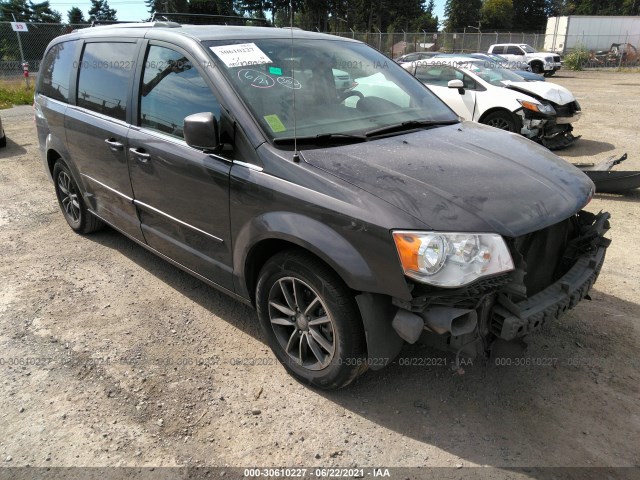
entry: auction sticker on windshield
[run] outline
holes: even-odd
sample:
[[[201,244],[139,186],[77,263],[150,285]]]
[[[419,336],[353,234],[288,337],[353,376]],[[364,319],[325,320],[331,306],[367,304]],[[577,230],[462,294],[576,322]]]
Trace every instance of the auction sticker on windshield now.
[[[244,66],[272,63],[271,59],[254,43],[243,43],[245,44],[240,44],[210,47],[210,48],[225,64],[229,68]]]

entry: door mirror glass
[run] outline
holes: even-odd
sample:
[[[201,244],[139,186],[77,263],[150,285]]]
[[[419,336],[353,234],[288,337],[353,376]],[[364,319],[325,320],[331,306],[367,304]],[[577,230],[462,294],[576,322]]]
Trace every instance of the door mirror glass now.
[[[184,138],[187,144],[194,148],[205,150],[216,150],[220,147],[217,118],[210,112],[203,112],[190,115],[184,118]]]

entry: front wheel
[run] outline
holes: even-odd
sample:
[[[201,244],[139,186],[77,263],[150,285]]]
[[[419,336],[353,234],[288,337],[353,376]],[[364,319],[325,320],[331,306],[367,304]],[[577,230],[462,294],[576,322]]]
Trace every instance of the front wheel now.
[[[262,268],[256,288],[256,303],[258,316],[270,347],[288,372],[301,381],[325,389],[334,389],[346,386],[366,369],[366,349],[364,329],[353,294],[339,277],[324,263],[307,253],[293,250],[279,253],[269,260]]]
[[[88,211],[85,204],[80,190],[69,168],[63,160],[59,159],[54,165],[53,176],[56,194],[60,208],[68,224],[75,232],[83,234],[91,233],[100,229],[104,226],[103,222]]]
[[[520,131],[518,127],[518,123],[511,112],[505,111],[495,111],[485,116],[480,122],[492,127],[504,130],[511,132],[520,133]]]

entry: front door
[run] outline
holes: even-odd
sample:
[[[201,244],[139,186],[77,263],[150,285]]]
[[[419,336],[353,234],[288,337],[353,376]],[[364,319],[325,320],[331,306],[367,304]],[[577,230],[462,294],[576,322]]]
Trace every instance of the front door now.
[[[229,209],[229,173],[232,164],[230,160],[218,155],[208,154],[188,146],[183,139],[183,121],[186,116],[201,112],[212,112],[220,121],[220,104],[204,79],[197,63],[192,61],[186,53],[176,47],[150,43],[147,49],[137,93],[137,120],[129,131],[127,154],[129,158],[134,196],[146,242],[154,249],[200,275],[228,289],[233,290]]]
[[[417,65],[415,74],[416,78],[426,84],[429,88],[435,94],[453,110],[459,116],[466,120],[473,121],[474,117],[476,102],[476,92],[466,87],[462,95],[457,88],[448,88],[448,81],[459,79],[463,81],[467,87],[469,78],[462,72],[454,67],[437,63],[432,65]]]

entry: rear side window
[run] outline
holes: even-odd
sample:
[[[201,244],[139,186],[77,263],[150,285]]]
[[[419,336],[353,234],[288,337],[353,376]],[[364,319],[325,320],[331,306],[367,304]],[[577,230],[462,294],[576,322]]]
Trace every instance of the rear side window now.
[[[78,82],[77,101],[78,106],[124,121],[126,117],[126,109],[129,84],[135,62],[136,44],[132,43],[98,43],[86,43],[80,64],[80,70]]]
[[[195,113],[210,112],[220,121],[220,104],[196,68],[183,54],[168,48],[156,46],[150,46],[147,54],[142,81],[140,88],[140,126],[162,132],[176,137],[183,138],[183,125],[185,117]]]
[[[498,46],[494,46],[491,51],[494,54],[503,54],[505,49],[505,47],[501,45],[496,45]]]
[[[70,72],[74,66],[74,56],[76,45],[75,40],[54,45],[47,53],[40,68],[40,81],[38,87],[38,93],[47,97],[67,103],[69,100],[69,88]]]

